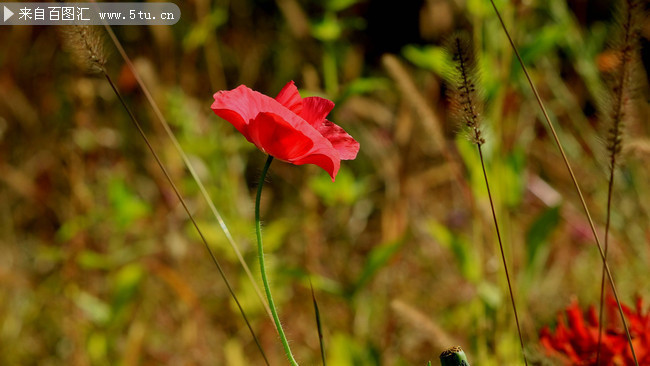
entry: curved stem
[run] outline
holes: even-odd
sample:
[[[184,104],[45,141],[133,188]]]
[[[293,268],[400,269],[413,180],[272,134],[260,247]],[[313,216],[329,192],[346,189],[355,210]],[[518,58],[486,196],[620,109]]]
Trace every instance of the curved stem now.
[[[259,262],[262,280],[267,298],[274,322],[284,348],[286,355],[292,366],[298,366],[298,364],[295,360],[290,349],[288,341],[282,327],[274,302],[271,292],[266,272],[261,232],[260,213],[260,203],[262,190],[266,175],[273,160],[273,156],[269,155],[262,172],[258,186],[255,205],[255,219]]]
[[[515,299],[504,251],[495,209],[490,189],[488,178],[486,171],[481,145],[479,142],[477,145],[486,186],[496,233],[498,239],[499,247],[508,287],[510,297],[513,310],[523,358],[525,366],[528,366],[522,333],[519,320]]]

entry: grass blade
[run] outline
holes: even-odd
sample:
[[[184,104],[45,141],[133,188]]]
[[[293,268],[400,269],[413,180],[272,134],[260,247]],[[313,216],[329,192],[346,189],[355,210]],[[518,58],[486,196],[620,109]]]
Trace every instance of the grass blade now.
[[[320,314],[316,298],[315,297],[313,286],[310,279],[310,286],[313,304],[315,313],[315,317],[317,328],[319,339],[319,343],[322,362],[323,366],[327,366],[325,354],[323,337],[321,320],[320,318]]]

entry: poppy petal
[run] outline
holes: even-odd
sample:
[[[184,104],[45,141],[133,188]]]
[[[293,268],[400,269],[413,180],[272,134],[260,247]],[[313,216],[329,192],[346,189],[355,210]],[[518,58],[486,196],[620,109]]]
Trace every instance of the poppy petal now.
[[[297,114],[300,114],[303,109],[303,100],[300,95],[294,81],[289,81],[278,94],[275,99],[277,101],[288,109]]]
[[[359,150],[359,143],[354,139],[340,127],[332,122],[325,119],[334,107],[334,102],[320,97],[308,97],[303,99],[303,108],[300,116],[313,126],[320,133],[331,142],[334,147],[339,153],[342,160],[354,160]]]
[[[342,128],[332,122],[325,120],[317,129],[320,134],[327,139],[338,152],[342,160],[351,160],[355,159],[360,148],[360,144]]]
[[[229,122],[241,133],[245,136],[247,140],[251,141],[247,131],[248,121],[257,115],[258,109],[254,100],[254,92],[242,84],[238,88],[228,91],[219,91],[213,95],[214,101],[211,108],[218,116]]]
[[[330,155],[314,153],[299,159],[289,161],[296,165],[313,164],[318,166],[325,170],[329,174],[334,182],[340,167],[340,159],[333,159]]]
[[[252,142],[261,150],[281,160],[288,161],[305,155],[313,148],[314,142],[307,136],[292,126],[281,117],[272,113],[263,112],[250,122],[248,129]]]
[[[307,97],[302,100],[303,102],[302,111],[298,114],[316,129],[325,121],[325,119],[334,107],[334,103],[330,100],[319,97]]]
[[[266,112],[261,112],[249,125],[251,140],[258,148],[279,159],[297,165],[314,164],[325,170],[330,176],[334,180],[338,172],[341,160],[337,151],[326,138],[321,135],[303,120],[294,115],[294,122],[298,121],[297,125],[292,125],[289,119],[284,116]]]

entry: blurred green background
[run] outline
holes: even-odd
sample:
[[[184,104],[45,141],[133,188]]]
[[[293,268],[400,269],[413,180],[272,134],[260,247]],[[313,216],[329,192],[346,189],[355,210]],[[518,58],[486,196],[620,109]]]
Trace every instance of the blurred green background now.
[[[600,258],[565,167],[540,118],[539,110],[488,1],[421,0],[396,2],[361,0],[195,0],[178,2],[183,18],[174,26],[122,26],[113,28],[220,211],[254,274],[258,275],[253,216],[254,193],[265,156],[210,110],[214,92],[243,84],[273,97],[288,80],[295,80],[303,96],[322,95],[337,103],[329,119],[344,128],[362,144],[358,159],[344,162],[335,183],[319,168],[274,162],[264,191],[262,211],[268,265],[276,302],[296,358],[305,366],[321,362],[309,282],[313,283],[323,325],[327,359],[330,365],[424,365],[448,346],[461,345],[476,365],[521,364],[519,345],[478,156],[450,115],[445,76],[451,65],[441,45],[452,32],[463,29],[472,36],[480,56],[480,89],[484,98],[484,150],[529,357],[536,363],[549,362],[536,342],[539,327],[550,324],[575,295],[584,306],[599,302]],[[78,65],[64,48],[65,35],[56,27],[0,26],[0,365],[258,365],[263,360],[223,283],[176,197],[105,79]],[[603,144],[607,130],[598,113],[616,57],[608,48],[613,36],[612,3],[602,0],[496,1],[556,125],[602,237],[604,231],[608,162]],[[628,304],[635,294],[650,296],[650,227],[648,87],[645,69],[640,66],[637,109],[626,124],[623,159],[614,192],[610,261],[622,297]],[[189,204],[239,296],[273,366],[285,361],[273,327],[231,247],[138,85],[102,27],[96,28],[104,36],[108,70]],[[647,53],[648,24],[642,32],[642,52]]]

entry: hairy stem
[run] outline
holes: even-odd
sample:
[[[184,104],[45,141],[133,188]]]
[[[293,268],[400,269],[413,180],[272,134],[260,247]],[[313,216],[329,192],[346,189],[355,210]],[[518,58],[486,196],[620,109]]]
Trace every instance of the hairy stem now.
[[[298,364],[295,360],[292,353],[287,339],[281,324],[272,295],[266,271],[261,231],[260,210],[261,195],[266,175],[273,160],[273,156],[269,155],[267,159],[261,175],[257,190],[255,206],[255,216],[257,243],[258,255],[262,280],[269,305],[277,331],[279,335],[287,357],[292,366],[297,366]]]

